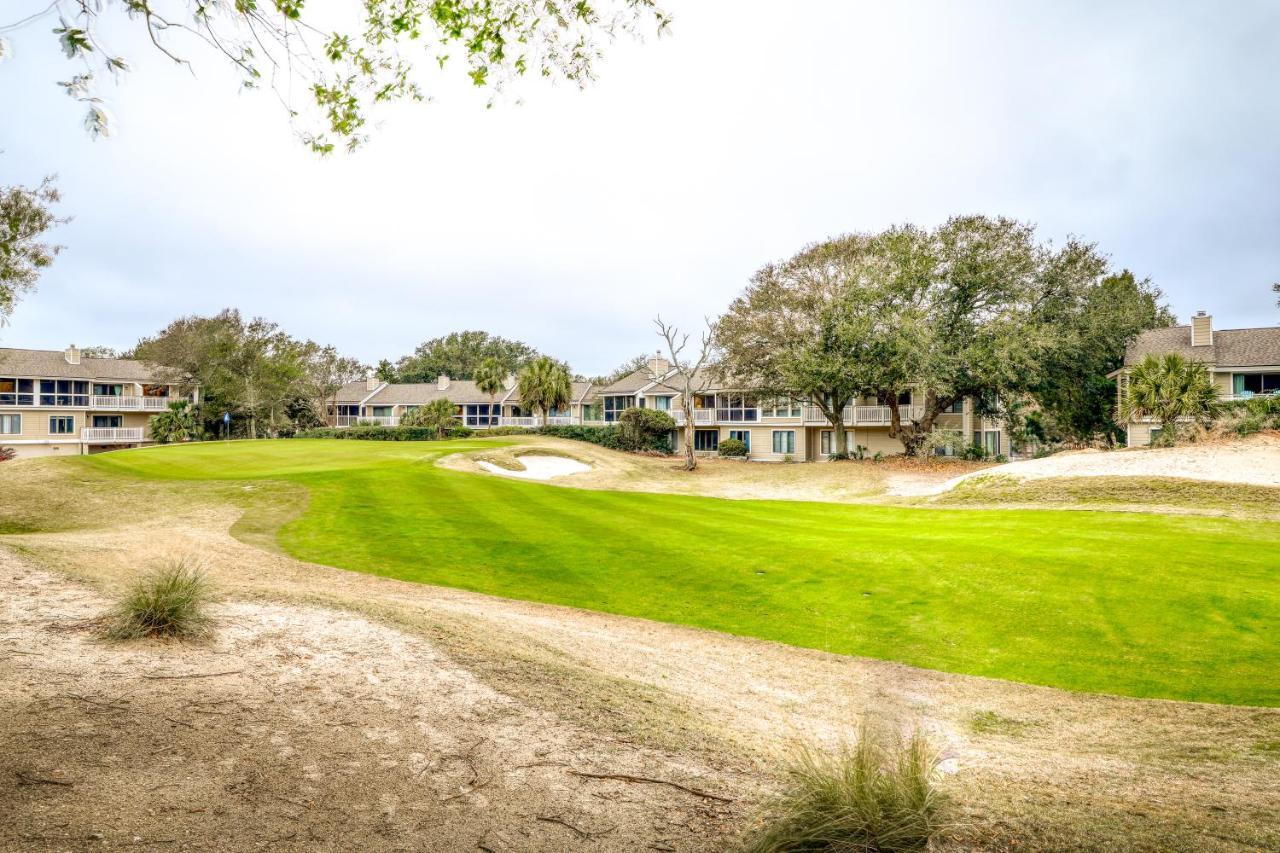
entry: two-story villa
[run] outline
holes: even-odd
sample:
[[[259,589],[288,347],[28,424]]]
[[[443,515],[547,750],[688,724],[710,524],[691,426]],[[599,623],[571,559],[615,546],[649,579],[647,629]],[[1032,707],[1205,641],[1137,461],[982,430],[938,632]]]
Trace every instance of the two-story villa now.
[[[90,453],[103,450],[149,444],[148,420],[178,398],[197,402],[196,392],[184,396],[178,386],[162,378],[160,370],[142,362],[128,359],[83,357],[75,345],[61,351],[0,348],[0,446],[13,447],[20,456]]]
[[[711,381],[694,402],[695,452],[715,455],[722,439],[735,438],[747,445],[749,459],[818,461],[833,454],[834,431],[819,408],[809,403],[789,400],[764,400],[723,383]],[[503,390],[492,397],[479,391],[472,382],[440,376],[435,384],[393,384],[371,379],[344,387],[329,410],[330,424],[341,427],[365,423],[395,426],[410,409],[441,398],[453,402],[459,423],[481,430],[499,426],[538,427],[544,419],[520,404],[514,377],[509,377]],[[683,447],[682,383],[668,361],[657,355],[643,367],[605,386],[574,382],[571,405],[546,417],[547,425],[606,425],[616,422],[627,408],[638,407],[668,412],[677,422],[672,445],[679,452]],[[902,444],[888,435],[891,412],[889,402],[862,398],[844,409],[845,435],[849,453],[861,445],[869,455],[902,453]],[[965,400],[941,417],[936,428],[956,431],[994,454],[1009,452],[1007,437],[1001,422],[976,415],[971,401]],[[904,420],[919,417],[920,410],[909,394],[897,401]]]
[[[1127,349],[1123,366],[1112,374],[1117,382],[1117,403],[1124,392],[1130,369],[1149,355],[1178,354],[1189,360],[1204,363],[1210,372],[1221,399],[1225,401],[1244,399],[1263,394],[1280,394],[1280,327],[1267,327],[1214,330],[1211,315],[1201,311],[1191,318],[1191,324],[1150,330],[1140,335]],[[1158,428],[1148,418],[1125,423],[1128,446],[1148,446]]]

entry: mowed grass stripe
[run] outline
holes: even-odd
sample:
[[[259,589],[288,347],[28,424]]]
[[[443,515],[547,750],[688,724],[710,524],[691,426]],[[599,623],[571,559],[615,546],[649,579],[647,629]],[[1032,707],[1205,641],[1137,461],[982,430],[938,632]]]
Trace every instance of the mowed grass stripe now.
[[[85,459],[82,463],[125,476],[212,479],[274,478],[301,483],[311,492],[308,511],[279,530],[280,546],[301,559],[405,579],[703,627],[836,652],[896,660],[919,666],[1096,692],[1279,706],[1280,532],[1272,525],[1228,519],[1129,513],[923,509],[775,501],[739,501],[683,496],[577,490],[441,469],[430,463],[441,455],[493,443],[388,444],[348,441],[276,441],[144,449]]]

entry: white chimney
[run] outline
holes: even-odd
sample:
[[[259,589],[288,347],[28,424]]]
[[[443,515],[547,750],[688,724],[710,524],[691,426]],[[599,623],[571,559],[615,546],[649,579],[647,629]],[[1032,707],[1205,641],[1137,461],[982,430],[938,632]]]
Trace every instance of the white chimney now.
[[[658,352],[648,360],[647,365],[648,370],[651,376],[655,378],[659,378],[666,375],[671,369],[669,362]]]
[[[73,365],[79,365],[81,360],[79,348],[76,345],[72,344],[64,351],[64,357],[67,363]]]
[[[440,391],[444,391],[448,389],[450,384],[450,378],[444,374],[440,374],[437,378],[437,389]]]
[[[514,389],[517,383],[517,378],[515,374],[507,374],[503,381],[504,387],[508,390]]]
[[[1212,317],[1202,310],[1192,317],[1191,328],[1191,342],[1193,347],[1202,346],[1211,346],[1213,342]]]
[[[377,389],[381,383],[378,377],[374,375],[366,376],[366,391],[373,391]]]

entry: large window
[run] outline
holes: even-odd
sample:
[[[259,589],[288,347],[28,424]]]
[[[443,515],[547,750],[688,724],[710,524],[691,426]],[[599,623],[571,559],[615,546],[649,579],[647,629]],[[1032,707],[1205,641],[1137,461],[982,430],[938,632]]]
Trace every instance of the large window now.
[[[834,436],[834,430],[822,430],[820,433],[820,451],[822,455],[829,456],[836,452],[832,449],[836,446]],[[853,454],[856,448],[853,430],[846,430],[844,434],[845,435],[846,453]]]
[[[668,396],[658,396],[653,398],[653,409],[660,411],[670,411],[672,397]]]
[[[1280,373],[1236,373],[1233,377],[1233,393],[1237,396],[1246,396],[1256,394],[1270,394],[1280,392]]]
[[[585,422],[593,422],[603,420],[601,404],[596,403],[582,406],[582,420]]]
[[[773,432],[773,453],[778,454],[795,454],[795,430],[777,430]]]
[[[110,396],[117,397],[122,396],[123,388],[122,384],[105,384],[95,383],[93,385],[92,392],[94,396]]]
[[[499,424],[500,404],[467,404],[464,408],[464,422],[467,427],[488,426],[495,426]]]
[[[40,406],[74,406],[87,407],[89,402],[89,385],[88,381],[68,380],[40,380]]]
[[[622,412],[628,408],[635,407],[636,403],[636,396],[609,396],[603,398],[603,420],[606,422],[616,422],[620,417]]]
[[[0,434],[8,434],[12,435],[21,434],[21,415],[15,414],[4,414],[0,416]]]
[[[991,457],[1001,453],[1000,433],[998,430],[974,431],[974,445],[983,448]]]
[[[70,416],[51,416],[49,419],[49,433],[52,435],[62,435],[74,433],[74,417]]]
[[[34,405],[34,380],[30,379],[4,378],[0,376],[0,405]]]
[[[759,410],[754,399],[740,394],[716,394],[715,398],[716,404],[716,417],[718,421],[739,422],[754,422],[759,420]]]
[[[749,454],[751,450],[751,432],[748,430],[729,430],[728,437],[742,442]]]
[[[783,398],[763,401],[761,413],[763,417],[784,418],[797,418],[802,416],[802,405],[800,401]]]
[[[964,400],[962,398],[957,400],[950,406],[946,409],[946,413],[955,414],[963,414],[964,408]]]
[[[94,428],[122,428],[123,419],[121,415],[93,415],[92,419]]]
[[[697,451],[714,451],[718,449],[719,431],[715,429],[697,429],[694,435],[694,449]]]

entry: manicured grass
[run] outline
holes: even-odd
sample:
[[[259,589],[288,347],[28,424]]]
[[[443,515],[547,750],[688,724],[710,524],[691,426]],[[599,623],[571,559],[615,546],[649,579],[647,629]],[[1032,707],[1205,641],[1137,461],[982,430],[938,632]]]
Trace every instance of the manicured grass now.
[[[440,469],[431,462],[440,455],[493,443],[396,443],[296,440],[150,448],[87,458],[82,464],[142,478],[277,479],[303,484],[311,493],[306,512],[279,529],[279,545],[301,559],[409,580],[704,627],[806,647],[893,660],[923,667],[1096,692],[1259,705],[1280,705],[1280,531],[1273,524],[1218,518],[1089,512],[923,509],[773,501],[747,501],[570,489]]]

